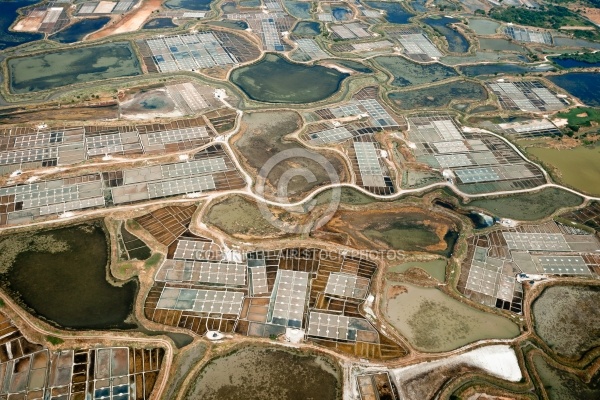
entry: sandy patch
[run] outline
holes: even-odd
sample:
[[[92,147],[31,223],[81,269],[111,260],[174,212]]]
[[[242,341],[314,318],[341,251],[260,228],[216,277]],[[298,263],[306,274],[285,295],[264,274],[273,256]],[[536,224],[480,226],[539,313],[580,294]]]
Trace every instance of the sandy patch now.
[[[570,5],[572,6],[568,8],[574,9],[578,9],[582,10],[583,15],[594,23],[598,25],[600,25],[600,9],[587,7],[582,7],[579,5]]]
[[[105,1],[101,1],[98,5],[94,11],[95,14],[104,14],[109,13],[115,8],[116,4],[115,2]]]
[[[38,32],[46,13],[43,11],[33,11],[26,17],[20,20],[13,28],[14,31],[23,32]]]
[[[321,65],[323,65],[323,66],[337,70],[342,73],[346,73],[351,74],[355,72],[354,70],[348,69],[343,67],[336,64],[330,63],[326,63]]]
[[[113,24],[89,36],[88,39],[92,40],[101,38],[116,34],[136,31],[142,27],[144,23],[152,13],[154,11],[161,10],[162,0],[143,0],[142,4],[136,8],[133,9],[121,19]]]
[[[407,288],[405,286],[397,285],[389,286],[386,297],[389,299],[394,299],[398,297],[398,295],[402,294],[407,292]]]
[[[563,26],[558,29],[563,30],[588,30],[592,31],[596,29],[595,27],[591,26]]]

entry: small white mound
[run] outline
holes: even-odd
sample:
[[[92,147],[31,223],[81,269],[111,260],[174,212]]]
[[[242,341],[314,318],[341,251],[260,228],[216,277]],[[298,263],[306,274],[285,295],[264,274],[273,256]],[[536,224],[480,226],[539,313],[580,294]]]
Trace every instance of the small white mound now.
[[[225,336],[221,333],[218,331],[207,331],[205,337],[206,335],[206,338],[212,341],[220,340],[224,338]]]
[[[301,343],[303,340],[305,331],[300,329],[286,328],[285,339],[291,343],[296,343],[294,344]]]

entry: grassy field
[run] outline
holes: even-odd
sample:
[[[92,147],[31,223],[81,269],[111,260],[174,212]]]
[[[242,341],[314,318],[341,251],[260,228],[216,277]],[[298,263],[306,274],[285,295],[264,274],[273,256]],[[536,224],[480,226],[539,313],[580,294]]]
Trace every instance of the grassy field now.
[[[582,203],[582,198],[576,195],[566,191],[554,188],[550,188],[534,193],[516,194],[508,197],[504,197],[489,199],[482,199],[469,202],[466,206],[480,208],[491,212],[493,215],[506,218],[529,221],[541,219],[550,215],[561,208],[577,206]]]
[[[559,113],[556,115],[560,118],[566,118],[570,127],[574,126],[579,127],[583,126],[587,127],[591,126],[591,122],[595,122],[600,123],[600,109],[588,107],[577,107],[565,112]]]
[[[528,152],[536,157],[543,163],[548,166],[554,167],[558,173],[561,182],[569,186],[588,194],[596,196],[600,195],[600,146],[590,147],[579,146],[573,149],[565,149],[561,150],[549,148],[541,148],[536,147],[527,149]]]

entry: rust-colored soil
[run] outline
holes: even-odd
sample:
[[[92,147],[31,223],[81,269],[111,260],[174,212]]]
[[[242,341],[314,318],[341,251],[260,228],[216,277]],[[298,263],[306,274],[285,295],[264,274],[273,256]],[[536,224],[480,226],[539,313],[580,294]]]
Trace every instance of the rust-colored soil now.
[[[162,4],[162,0],[146,0],[137,8],[132,10],[120,20],[93,34],[87,38],[91,40],[103,38],[111,35],[135,31],[141,28],[144,23],[152,13],[154,10],[160,10]]]
[[[582,10],[582,14],[587,18],[597,25],[600,24],[600,9],[587,7],[582,7],[578,5],[573,5],[569,8],[573,9],[577,9]]]
[[[36,14],[34,15],[25,17],[16,24],[13,28],[14,31],[23,32],[37,32],[41,25],[44,17],[44,13],[40,15]]]
[[[407,288],[405,286],[397,285],[393,285],[388,288],[386,297],[389,300],[395,299],[398,295],[402,294],[407,292]]]

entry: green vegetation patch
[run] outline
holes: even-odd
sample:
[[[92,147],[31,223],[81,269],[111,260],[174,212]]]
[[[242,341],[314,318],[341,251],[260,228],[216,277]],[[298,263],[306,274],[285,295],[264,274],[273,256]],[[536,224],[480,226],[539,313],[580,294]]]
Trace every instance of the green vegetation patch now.
[[[114,78],[139,75],[142,73],[138,59],[129,42],[117,42],[85,47],[62,50],[38,55],[27,56],[9,59],[8,64],[11,90],[16,93],[22,93],[46,90],[68,85]]]
[[[564,112],[558,113],[556,117],[563,118],[567,118],[569,127],[574,130],[578,130],[580,126],[587,127],[591,126],[591,122],[600,123],[600,109],[588,107],[577,107]]]
[[[600,146],[580,146],[570,149],[560,149],[537,147],[528,148],[527,151],[539,159],[543,164],[553,167],[559,176],[561,182],[582,192],[595,196],[600,196],[600,186],[597,179],[600,175]]]
[[[575,12],[565,7],[546,4],[548,5],[541,5],[539,9],[533,10],[525,8],[511,6],[506,8],[502,7],[495,7],[490,10],[489,15],[490,17],[500,21],[549,29],[558,29],[564,26],[585,26],[596,27],[592,23],[588,21]],[[577,37],[592,39],[599,39],[600,36],[596,30],[572,30],[571,32]]]
[[[507,197],[502,197],[486,199],[480,199],[472,201],[466,204],[467,207],[476,207],[490,212],[495,216],[512,219],[530,221],[542,219],[551,215],[558,210],[562,208],[573,207],[582,204],[583,200],[581,197],[567,191],[555,188],[547,188],[538,192],[532,193],[513,194]]]
[[[487,99],[487,92],[482,85],[468,81],[456,81],[445,84],[422,89],[402,92],[393,92],[389,94],[389,98],[401,109],[409,110],[425,108],[440,108],[448,106],[453,101],[465,101],[470,102],[481,101]]]
[[[59,345],[65,342],[64,341],[64,340],[60,338],[51,335],[47,335],[46,338],[47,341],[53,345]]]
[[[162,255],[159,253],[155,253],[147,259],[144,264],[144,267],[148,269],[148,268],[152,268],[156,266],[160,261],[162,259]]]
[[[578,52],[574,53],[567,53],[561,54],[557,56],[551,57],[551,59],[568,60],[573,60],[587,63],[591,64],[600,63],[600,52]]]
[[[347,187],[342,187],[340,191],[340,203],[352,205],[359,205],[370,204],[377,201],[373,198],[353,188]],[[328,204],[331,202],[333,194],[333,190],[327,190],[315,196],[316,205],[321,205]]]
[[[235,237],[241,237],[254,236],[261,237],[277,235],[280,231],[263,216],[257,204],[245,197],[236,195],[228,198],[221,202],[212,206],[204,218],[207,223],[215,226],[226,233]]]

